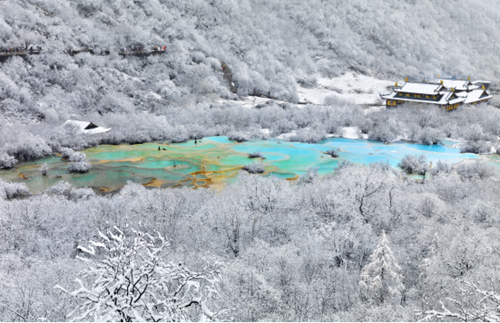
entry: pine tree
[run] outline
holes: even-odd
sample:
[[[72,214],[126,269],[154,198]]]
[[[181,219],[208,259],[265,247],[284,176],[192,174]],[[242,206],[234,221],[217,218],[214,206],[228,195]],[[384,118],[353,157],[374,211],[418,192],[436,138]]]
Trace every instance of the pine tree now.
[[[393,299],[400,296],[402,291],[404,290],[404,286],[401,281],[404,277],[398,273],[401,269],[397,263],[389,246],[389,242],[384,232],[383,232],[375,250],[370,257],[370,263],[365,266],[361,274],[361,281],[358,283],[363,287],[372,292],[375,299],[382,303],[389,299]]]

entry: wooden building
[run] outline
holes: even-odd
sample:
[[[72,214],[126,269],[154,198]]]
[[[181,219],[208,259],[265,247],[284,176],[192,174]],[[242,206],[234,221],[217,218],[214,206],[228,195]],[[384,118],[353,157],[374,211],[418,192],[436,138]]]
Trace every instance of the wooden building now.
[[[444,79],[438,79],[431,82],[424,81],[420,83],[414,82],[407,82],[400,86],[396,85],[393,89],[392,93],[385,95],[380,95],[386,102],[386,107],[395,107],[402,104],[411,103],[436,105],[448,111],[454,110],[462,105],[466,105],[475,104],[487,101],[493,97],[488,92],[489,86],[489,82],[485,81],[478,81],[472,82],[468,80]]]

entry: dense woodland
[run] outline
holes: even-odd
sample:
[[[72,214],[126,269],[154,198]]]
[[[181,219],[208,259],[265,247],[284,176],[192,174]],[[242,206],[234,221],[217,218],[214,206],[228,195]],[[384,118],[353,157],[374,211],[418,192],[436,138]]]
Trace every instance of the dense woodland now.
[[[479,162],[459,165],[440,163],[429,169],[424,156],[406,156],[396,170],[383,163],[360,167],[342,162],[331,176],[318,177],[313,168],[295,183],[241,172],[236,183],[220,191],[209,189],[148,189],[132,182],[114,195],[96,195],[91,188],[75,188],[63,182],[40,194],[30,194],[24,184],[0,182],[0,321],[226,320],[245,321],[414,321],[423,319],[498,320],[499,290],[499,175],[494,167]],[[104,0],[12,0],[0,2],[0,47],[42,45],[42,53],[0,61],[0,169],[59,152],[75,163],[77,172],[91,166],[78,150],[101,144],[140,143],[152,141],[182,142],[190,139],[223,135],[239,141],[293,133],[289,140],[317,142],[332,134],[342,136],[345,127],[356,127],[370,139],[387,142],[403,139],[430,145],[449,138],[463,141],[462,152],[500,153],[500,111],[492,105],[466,106],[450,113],[427,107],[408,106],[396,109],[366,109],[332,96],[321,105],[298,105],[298,87],[315,88],[318,77],[336,77],[350,70],[382,79],[443,75],[471,76],[497,82],[500,78],[500,8],[496,1],[432,0],[267,1],[253,0]],[[114,128],[108,133],[86,136],[70,125],[60,126],[70,117]],[[117,55],[118,48],[166,46],[166,54],[143,57]],[[240,102],[254,90],[271,95],[274,99],[249,109]],[[223,78],[221,63],[230,67],[237,93],[232,93]],[[67,54],[69,50],[96,44],[96,53]],[[110,55],[98,54],[108,48]]]
[[[500,192],[495,171],[489,166],[472,164],[454,169],[445,164],[434,167],[433,176],[420,183],[382,163],[360,168],[345,163],[331,176],[319,178],[313,172],[293,183],[274,178],[240,174],[238,183],[220,192],[206,189],[147,189],[138,184],[130,183],[114,196],[98,196],[90,189],[77,189],[62,183],[41,194],[19,199],[14,197],[23,193],[22,184],[0,183],[0,193],[7,192],[0,200],[2,273],[1,318],[8,321],[46,319],[52,321],[62,320],[82,302],[53,287],[57,284],[69,292],[81,288],[73,279],[80,277],[86,289],[100,276],[94,271],[83,278],[81,271],[88,267],[79,259],[92,244],[96,251],[91,259],[109,259],[109,255],[99,243],[108,232],[118,235],[118,229],[130,238],[125,242],[132,248],[136,230],[167,238],[169,246],[161,259],[167,263],[178,264],[200,272],[218,263],[218,292],[206,297],[211,313],[219,313],[215,320],[258,321],[340,320],[349,321],[411,321],[424,318],[417,313],[433,310],[442,311],[440,303],[455,313],[477,309],[481,295],[465,282],[476,284],[481,290],[498,290],[499,247],[498,228],[500,218],[496,197]],[[370,256],[383,247],[393,253],[393,263],[386,264],[386,275],[379,284],[369,283],[381,266]],[[101,294],[102,318],[114,310]],[[198,319],[196,312],[189,312],[190,319]],[[125,271],[133,265],[128,264],[119,269]],[[387,242],[380,247],[384,234]],[[396,275],[388,279],[390,270]]]

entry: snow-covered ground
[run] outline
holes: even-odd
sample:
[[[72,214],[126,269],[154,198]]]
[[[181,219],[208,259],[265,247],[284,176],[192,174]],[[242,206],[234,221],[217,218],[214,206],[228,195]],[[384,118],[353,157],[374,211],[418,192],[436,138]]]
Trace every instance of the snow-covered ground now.
[[[324,104],[326,98],[331,97],[353,103],[367,105],[380,105],[384,102],[380,99],[379,94],[386,94],[391,92],[387,87],[394,86],[394,81],[382,80],[370,76],[362,75],[351,71],[339,77],[330,79],[319,76],[316,77],[318,86],[315,88],[299,88],[299,98],[301,102],[317,104]]]
[[[367,135],[362,133],[358,127],[344,127],[342,130],[342,136],[343,138],[352,139],[367,139]]]
[[[247,98],[242,101],[242,105],[247,108],[253,108],[260,104],[266,104],[270,99],[262,97],[252,96],[248,96]],[[279,102],[281,101],[275,100],[273,100]]]
[[[71,125],[75,126],[79,131],[80,133],[87,134],[95,134],[107,132],[111,130],[111,128],[107,128],[99,126],[90,129],[86,129],[86,127],[90,125],[92,123],[87,121],[71,120],[67,120],[62,126]]]
[[[394,86],[394,82],[386,80],[382,80],[353,72],[349,72],[339,77],[330,79],[320,76],[316,76],[317,86],[314,88],[305,88],[298,86],[299,102],[320,105],[329,104],[324,100],[328,98],[334,102],[337,101],[358,104],[368,106],[375,106],[364,112],[369,113],[371,109],[376,109],[385,108],[379,94],[388,94],[391,90],[387,87]],[[283,101],[261,97],[249,96],[240,102],[245,108],[253,108],[260,104],[265,104],[270,100],[280,103],[287,103]]]

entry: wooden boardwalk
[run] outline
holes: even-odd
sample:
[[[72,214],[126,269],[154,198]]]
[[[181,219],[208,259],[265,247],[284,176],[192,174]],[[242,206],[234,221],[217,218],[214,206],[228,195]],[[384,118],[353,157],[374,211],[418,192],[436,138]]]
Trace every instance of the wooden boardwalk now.
[[[30,55],[35,54],[40,54],[41,51],[39,50],[22,50],[18,51],[14,51],[10,52],[2,51],[0,53],[0,62],[4,62],[5,61],[9,58],[15,56],[19,56],[24,57],[29,54]]]

